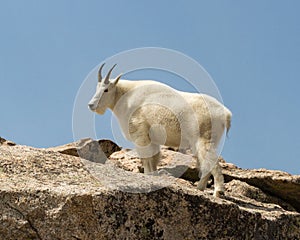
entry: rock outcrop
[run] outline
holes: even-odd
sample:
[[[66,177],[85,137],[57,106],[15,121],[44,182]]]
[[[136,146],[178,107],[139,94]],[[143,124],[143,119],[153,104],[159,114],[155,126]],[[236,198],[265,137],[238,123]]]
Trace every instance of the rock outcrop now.
[[[190,155],[163,149],[164,158],[159,168],[174,175],[185,172],[180,179],[166,175],[158,176],[140,174],[143,170],[133,151],[123,150],[111,154],[108,149],[115,149],[113,143],[106,143],[107,150],[101,146],[105,154],[100,155],[95,141],[84,141],[83,145],[71,144],[60,148],[42,149],[10,144],[1,137],[0,149],[0,239],[176,239],[300,239],[300,218],[299,209],[300,177],[277,171],[263,170],[244,170],[224,162],[222,164],[226,182],[226,192],[222,198],[213,198],[212,193],[213,184],[203,192],[196,190],[197,171]],[[84,152],[79,154],[88,157],[80,158],[73,153],[75,148],[79,148]],[[95,161],[94,156],[100,156],[103,160]]]
[[[239,185],[240,188],[234,190],[240,195],[244,195],[250,198],[258,200],[260,202],[272,202],[280,205],[285,209],[300,212],[300,176],[296,176],[280,171],[261,169],[247,170],[239,168],[231,163],[227,163],[220,157],[220,161],[226,184],[236,179],[243,182],[252,187],[252,189],[248,189],[242,188],[246,184]],[[171,151],[166,148],[162,148],[162,159],[159,165],[161,169],[164,169],[171,173],[178,172],[183,174],[180,177],[190,182],[194,183],[198,181],[198,171],[196,167],[196,159],[189,154],[184,154],[175,151]],[[134,151],[126,149],[113,153],[110,158],[113,162],[114,160],[118,166],[128,171],[139,172],[143,172],[142,165]],[[253,187],[254,187],[262,192],[253,192]]]
[[[65,154],[80,157],[95,162],[100,162],[104,163],[107,157],[108,157],[113,153],[118,151],[122,149],[116,144],[110,140],[106,139],[100,140],[93,140],[89,138],[87,138],[76,142],[70,143],[60,146],[49,148],[48,149],[48,150],[58,152]]]

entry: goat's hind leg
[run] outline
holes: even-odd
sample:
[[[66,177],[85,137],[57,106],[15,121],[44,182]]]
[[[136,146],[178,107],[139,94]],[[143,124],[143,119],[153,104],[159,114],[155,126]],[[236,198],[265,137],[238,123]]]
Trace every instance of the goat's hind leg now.
[[[214,180],[214,194],[212,194],[216,197],[220,197],[221,193],[222,195],[224,191],[224,178],[222,173],[222,169],[219,163],[218,155],[214,149],[210,149],[207,153],[207,157],[205,161],[206,165],[210,172],[213,176]]]
[[[202,191],[205,190],[205,189],[207,186],[208,181],[211,175],[210,173],[205,176],[201,176],[203,175],[199,172],[199,174],[200,180],[199,180],[197,188]]]
[[[205,163],[205,159],[206,155],[205,146],[203,142],[204,141],[198,140],[197,142],[192,149],[194,154],[197,158],[197,167],[199,171],[199,176],[200,180],[199,180],[197,188],[202,191],[207,187],[207,184],[209,179],[211,175],[210,171],[208,171],[206,166]]]
[[[198,189],[203,190],[206,188],[208,180],[211,175],[212,174],[214,178],[214,196],[219,197],[224,191],[224,178],[222,174],[222,170],[219,164],[218,160],[218,156],[215,149],[214,145],[210,143],[206,143],[200,140],[197,143],[196,148],[197,162],[199,170],[199,176],[200,180],[198,184]]]
[[[220,195],[223,195],[224,191],[224,177],[222,173],[222,169],[218,161],[215,166],[212,170],[212,172],[211,172],[214,178],[214,196],[216,197],[220,197]]]
[[[207,171],[205,171],[206,175],[202,176],[201,171],[202,170],[199,170],[199,174],[200,180],[198,184],[198,189],[200,190],[204,190],[207,186],[208,181],[211,175],[213,175],[214,181],[214,194],[212,194],[216,197],[220,197],[224,192],[224,177],[223,177],[221,168],[218,162],[217,162],[215,166],[215,167],[212,168],[211,173],[208,173],[207,175]]]

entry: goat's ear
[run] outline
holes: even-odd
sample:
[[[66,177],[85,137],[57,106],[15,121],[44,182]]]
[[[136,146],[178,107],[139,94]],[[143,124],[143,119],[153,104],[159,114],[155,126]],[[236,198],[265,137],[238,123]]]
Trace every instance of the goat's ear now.
[[[112,82],[114,86],[116,85],[122,76],[122,73],[118,75],[115,80],[112,81],[114,82]]]

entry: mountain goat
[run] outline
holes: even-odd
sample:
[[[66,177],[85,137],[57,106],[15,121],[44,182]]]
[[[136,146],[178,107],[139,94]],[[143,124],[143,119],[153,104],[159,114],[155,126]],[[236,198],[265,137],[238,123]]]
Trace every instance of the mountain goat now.
[[[104,65],[103,63],[98,72],[98,83],[95,95],[88,104],[90,109],[99,114],[103,114],[107,108],[111,109],[116,116],[123,132],[126,138],[134,143],[138,154],[141,159],[145,173],[149,173],[157,170],[157,166],[160,158],[160,145],[165,145],[182,149],[191,148],[193,153],[197,158],[197,165],[199,169],[199,174],[200,180],[197,187],[201,190],[204,190],[211,174],[214,176],[214,196],[219,196],[224,190],[224,180],[218,160],[217,148],[221,138],[225,130],[229,130],[231,122],[231,112],[214,98],[204,94],[182,92],[174,89],[166,85],[155,81],[147,80],[134,81],[120,80],[121,74],[114,79],[110,79],[111,72],[116,65],[111,68],[105,78],[102,78],[101,72]]]

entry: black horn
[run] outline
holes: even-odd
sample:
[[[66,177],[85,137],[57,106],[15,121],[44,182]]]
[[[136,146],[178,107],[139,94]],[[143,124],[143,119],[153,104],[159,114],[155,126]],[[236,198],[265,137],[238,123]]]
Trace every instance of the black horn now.
[[[109,83],[109,79],[112,71],[117,64],[114,64],[114,65],[109,71],[105,78],[104,83],[107,84]]]
[[[100,67],[98,73],[98,82],[101,82],[102,78],[102,74],[101,73],[102,69],[105,64],[104,62]]]

